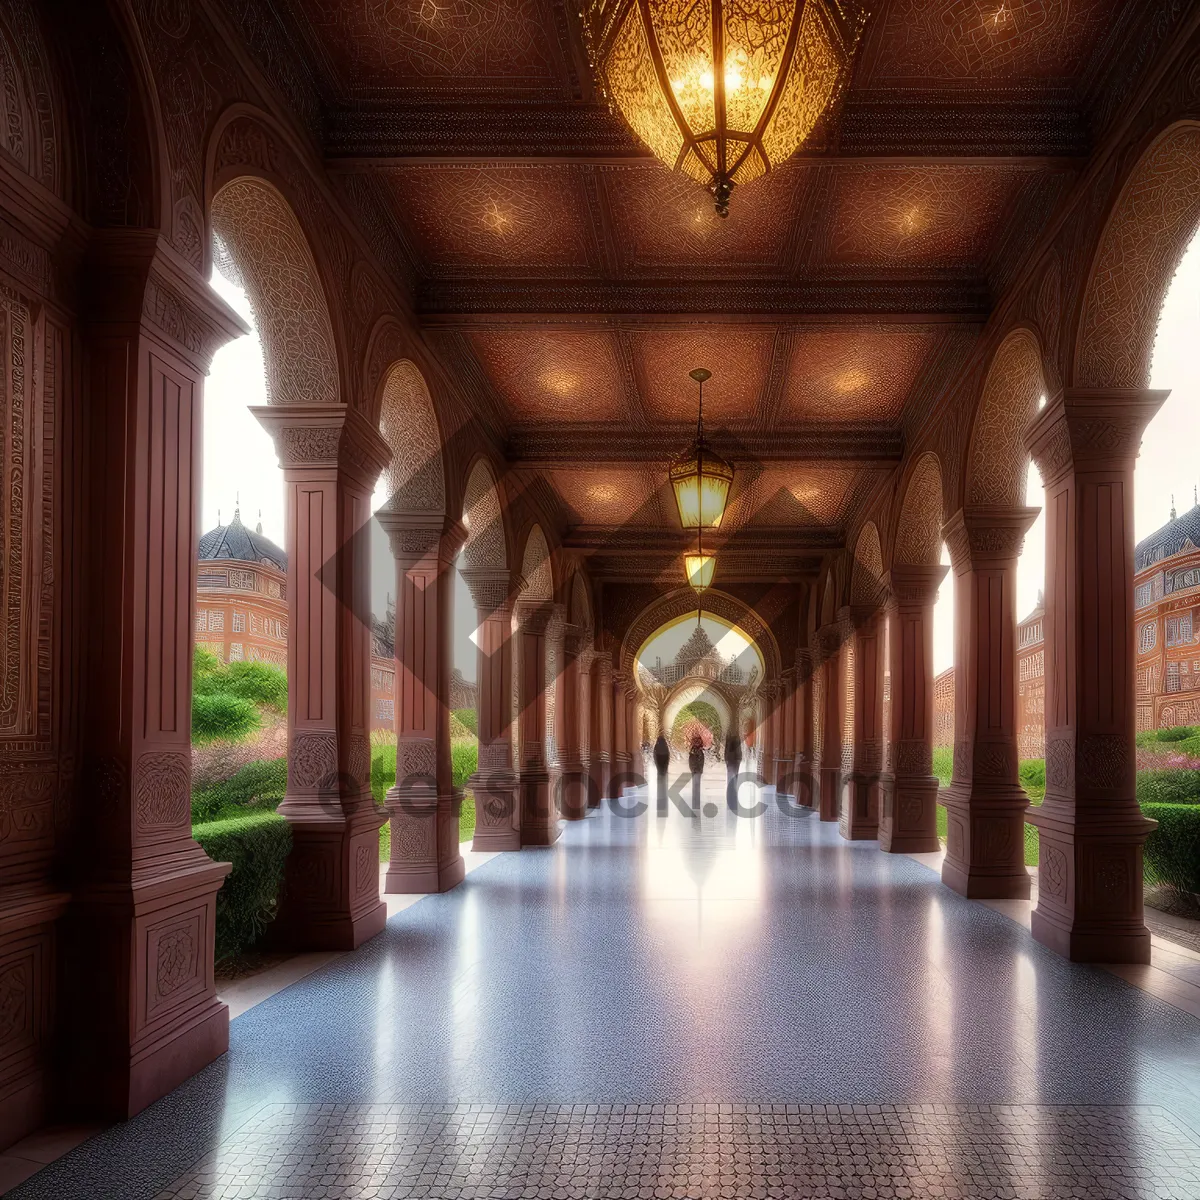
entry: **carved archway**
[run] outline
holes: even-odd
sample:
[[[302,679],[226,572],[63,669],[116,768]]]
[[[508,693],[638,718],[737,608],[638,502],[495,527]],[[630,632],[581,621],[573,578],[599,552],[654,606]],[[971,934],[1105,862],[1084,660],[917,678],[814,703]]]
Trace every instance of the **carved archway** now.
[[[520,595],[522,601],[551,602],[554,595],[554,583],[549,548],[544,534],[539,525],[535,524],[529,530],[523,551],[521,573],[524,581]]]
[[[219,271],[246,291],[263,346],[268,399],[272,404],[327,405],[342,401],[335,337],[328,308],[312,252],[295,215],[280,192],[264,180],[246,176],[225,184],[213,198],[210,215],[216,244],[215,251]]]
[[[669,737],[679,713],[687,704],[703,699],[711,703],[721,721],[720,736],[727,735],[736,724],[740,725],[740,709],[720,687],[707,680],[685,679],[677,684],[668,695],[663,706],[662,727],[665,734]]]
[[[464,564],[471,569],[500,569],[507,566],[507,541],[499,493],[494,474],[486,460],[480,459],[471,470],[464,493],[463,514],[467,532],[467,538],[463,552]]]
[[[404,360],[391,364],[381,382],[380,432],[393,455],[384,475],[387,498],[382,507],[395,512],[441,514],[446,511],[446,490],[441,435],[432,401],[423,376],[412,361]]]
[[[893,545],[892,563],[906,565],[934,565],[940,561],[942,544],[943,502],[941,469],[936,455],[932,452],[924,452],[916,462],[909,476],[898,515]]]
[[[581,573],[577,570],[572,578],[570,600],[568,608],[568,622],[582,630],[591,631],[594,626],[591,604],[586,583]]]
[[[1086,388],[1116,387],[1139,388],[1147,384],[1155,334],[1164,298],[1185,250],[1200,223],[1200,124],[1190,121],[1169,127],[1146,151],[1125,182],[1104,229],[1084,293],[1075,353],[1074,384]]]
[[[969,444],[966,483],[966,504],[1016,508],[1024,504],[1029,457],[1023,438],[1024,430],[1037,411],[1039,400],[1046,392],[1040,345],[1033,331],[1020,327],[1007,335],[994,353],[983,387]]]
[[[766,679],[778,678],[781,672],[781,657],[778,644],[770,628],[749,605],[727,593],[710,589],[704,593],[704,613],[735,627],[755,645],[763,661]],[[622,638],[620,659],[622,671],[633,678],[637,655],[646,641],[661,627],[697,611],[697,595],[689,588],[679,588],[653,601],[634,619]]]
[[[861,530],[856,542],[851,573],[851,602],[855,604],[869,604],[875,602],[879,595],[883,573],[883,562],[882,549],[877,528],[873,522],[868,521]]]

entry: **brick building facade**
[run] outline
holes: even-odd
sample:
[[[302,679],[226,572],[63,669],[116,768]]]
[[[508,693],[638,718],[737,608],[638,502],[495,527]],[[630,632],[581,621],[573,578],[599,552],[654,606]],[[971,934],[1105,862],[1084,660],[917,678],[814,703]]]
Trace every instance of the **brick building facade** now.
[[[224,664],[236,661],[263,661],[287,670],[288,607],[287,602],[287,554],[263,534],[260,522],[253,531],[245,527],[236,508],[232,522],[204,533],[199,542],[196,607],[196,645],[214,653]],[[372,647],[371,670],[371,730],[394,728],[395,656],[385,621],[375,623]]]

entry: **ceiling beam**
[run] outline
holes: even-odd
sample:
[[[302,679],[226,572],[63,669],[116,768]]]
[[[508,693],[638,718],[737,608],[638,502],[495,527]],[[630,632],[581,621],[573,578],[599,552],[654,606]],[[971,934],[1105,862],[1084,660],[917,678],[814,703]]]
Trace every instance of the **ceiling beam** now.
[[[722,427],[705,431],[712,447],[735,463],[834,461],[845,464],[892,466],[902,459],[903,441],[900,430],[880,425],[842,425],[807,422],[798,425],[774,424],[769,430]],[[663,464],[670,458],[670,449],[685,445],[695,426],[681,424],[656,426],[653,437],[624,426],[589,426],[571,425],[524,427],[513,430],[506,445],[506,459],[514,468],[545,470],[632,464]]]
[[[618,316],[632,320],[675,315],[700,315],[756,317],[771,320],[849,318],[872,320],[918,319],[922,321],[983,322],[990,313],[992,298],[983,278],[956,276],[838,278],[824,277],[799,281],[757,280],[743,276],[735,279],[685,279],[642,281],[580,279],[564,280],[463,279],[426,281],[418,290],[418,315],[426,328],[466,328],[524,319],[541,323],[555,317]]]
[[[329,167],[343,171],[368,171],[397,166],[470,162],[499,163],[577,163],[614,166],[646,163],[654,159],[618,116],[597,105],[423,105],[366,103],[332,109],[326,115],[325,152]],[[1056,96],[1041,100],[1018,100],[1000,95],[975,95],[903,91],[851,94],[830,134],[816,133],[796,156],[811,160],[982,163],[1072,164],[1085,159],[1090,146],[1085,117],[1071,98]]]

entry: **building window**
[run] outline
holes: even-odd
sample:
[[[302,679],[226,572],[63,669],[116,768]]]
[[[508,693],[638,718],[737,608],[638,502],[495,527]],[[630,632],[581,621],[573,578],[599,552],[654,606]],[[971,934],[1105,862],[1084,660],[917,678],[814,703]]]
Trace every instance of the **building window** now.
[[[208,627],[207,610],[197,610],[196,615],[196,622],[195,627],[197,632],[207,631]]]
[[[394,719],[394,702],[389,699],[382,699],[378,701],[378,719],[382,720],[391,721]]]
[[[1191,643],[1192,637],[1192,622],[1190,613],[1176,617],[1168,617],[1166,631],[1167,645],[1172,646]]]
[[[209,612],[209,629],[213,631],[224,631],[224,610],[213,610]]]
[[[1153,587],[1152,582],[1147,582],[1136,587],[1135,592],[1135,607],[1139,608],[1144,607],[1152,602],[1153,596]]]
[[[1140,627],[1139,634],[1139,652],[1144,653],[1154,648],[1156,641],[1156,622],[1147,622]]]
[[[1167,693],[1177,693],[1180,689],[1179,665],[1176,663],[1168,663],[1167,668],[1164,691]]]
[[[239,642],[234,642],[230,644],[230,661],[242,661],[244,657],[244,653],[243,644]]]
[[[232,631],[236,633],[245,633],[245,614],[235,611],[232,615]]]
[[[258,613],[250,612],[250,631],[255,634],[261,634],[263,624],[262,619]]]
[[[1178,591],[1193,587],[1200,586],[1200,568],[1191,568],[1177,571],[1173,574],[1171,591]]]
[[[243,590],[254,590],[255,584],[255,575],[254,571],[231,569],[229,575],[231,587]]]

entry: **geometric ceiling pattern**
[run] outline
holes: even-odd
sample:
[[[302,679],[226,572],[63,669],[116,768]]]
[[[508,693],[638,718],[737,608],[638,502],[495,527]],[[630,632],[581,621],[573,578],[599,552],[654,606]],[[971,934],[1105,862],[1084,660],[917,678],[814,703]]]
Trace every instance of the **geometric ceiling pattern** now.
[[[717,218],[705,189],[660,165],[599,99],[592,84],[576,5],[554,0],[277,0],[323,104],[325,160],[348,205],[372,206],[363,219],[403,269],[430,346],[508,446],[510,460],[557,510],[567,544],[598,555],[603,532],[629,537],[624,566],[660,541],[662,561],[679,554],[679,530],[664,471],[696,417],[695,366],[706,366],[705,425],[738,471],[722,536],[765,560],[777,531],[801,551],[840,544],[844,524],[895,469],[909,407],[928,403],[945,368],[981,330],[1008,272],[1052,217],[1088,158],[1104,78],[1147,34],[1152,17],[1142,0],[875,0],[842,99],[790,161],[734,193],[728,220]]]

